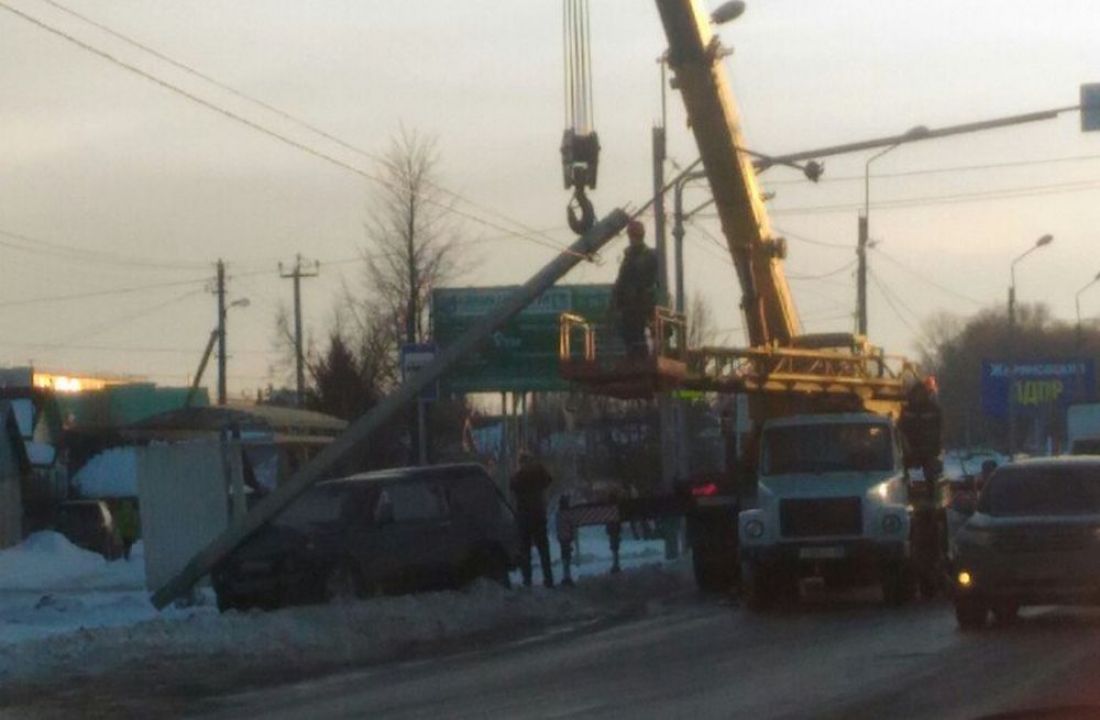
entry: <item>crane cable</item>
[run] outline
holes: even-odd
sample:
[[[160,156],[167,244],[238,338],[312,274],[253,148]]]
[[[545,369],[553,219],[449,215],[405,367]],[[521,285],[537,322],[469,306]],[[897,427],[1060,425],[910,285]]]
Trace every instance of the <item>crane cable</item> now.
[[[599,142],[594,129],[594,106],[591,76],[590,17],[588,0],[563,0],[564,109],[566,126],[561,145],[564,184],[566,189],[572,188],[573,195],[567,208],[567,217],[570,228],[579,235],[591,228],[595,222],[595,209],[586,194],[586,188],[595,188],[598,168]]]

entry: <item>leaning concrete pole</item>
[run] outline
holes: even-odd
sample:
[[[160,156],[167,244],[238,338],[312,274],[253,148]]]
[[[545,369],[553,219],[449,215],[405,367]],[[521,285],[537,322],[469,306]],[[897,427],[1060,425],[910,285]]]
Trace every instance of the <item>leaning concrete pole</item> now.
[[[437,379],[493,332],[535,300],[582,260],[599,250],[625,227],[630,218],[624,211],[616,208],[543,268],[486,317],[438,355],[434,360],[357,420],[339,437],[302,468],[287,482],[265,498],[238,523],[226,530],[190,560],[178,574],[153,593],[152,602],[158,609],[187,592],[228,554],[313,484],[329,476],[334,467],[369,438],[371,434],[409,403],[417,399],[422,389]]]

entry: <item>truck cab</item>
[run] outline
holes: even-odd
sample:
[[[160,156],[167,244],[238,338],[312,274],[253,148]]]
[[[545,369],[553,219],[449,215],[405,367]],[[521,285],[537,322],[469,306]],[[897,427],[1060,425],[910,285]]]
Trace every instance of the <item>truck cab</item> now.
[[[801,578],[820,575],[828,582],[854,582],[876,580],[882,584],[885,600],[894,605],[905,601],[914,592],[910,563],[910,522],[908,487],[897,428],[889,417],[870,413],[854,413],[790,416],[765,422],[759,441],[757,496],[755,507],[741,512],[738,519],[742,581],[748,605],[762,610],[785,595],[796,597]]]

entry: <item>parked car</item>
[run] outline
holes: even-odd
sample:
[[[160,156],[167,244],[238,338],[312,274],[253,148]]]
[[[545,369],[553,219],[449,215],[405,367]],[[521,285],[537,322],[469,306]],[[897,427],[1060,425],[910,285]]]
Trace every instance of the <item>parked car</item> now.
[[[482,466],[473,463],[392,469],[321,482],[307,491],[215,568],[211,576],[220,608],[265,607],[457,587],[483,576],[506,585],[518,558],[518,534],[514,515]]]
[[[1040,604],[1097,604],[1100,600],[1100,457],[1062,457],[1022,461],[997,468],[981,491],[972,515],[958,532],[953,583],[956,618],[962,629],[983,627],[991,610],[997,622],[1013,621],[1021,606]]]
[[[114,560],[122,555],[122,543],[111,511],[107,503],[101,500],[78,500],[64,502],[58,506],[54,519],[54,529],[75,545],[84,549],[101,554],[108,560]]]

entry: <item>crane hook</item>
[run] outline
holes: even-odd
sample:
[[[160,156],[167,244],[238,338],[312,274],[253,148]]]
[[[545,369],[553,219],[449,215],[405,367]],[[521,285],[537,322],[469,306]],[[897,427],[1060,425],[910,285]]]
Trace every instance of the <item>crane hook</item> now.
[[[583,184],[579,184],[574,187],[573,197],[567,207],[567,217],[569,226],[572,231],[579,235],[583,234],[592,228],[595,222],[595,212],[591,200],[587,198]]]

